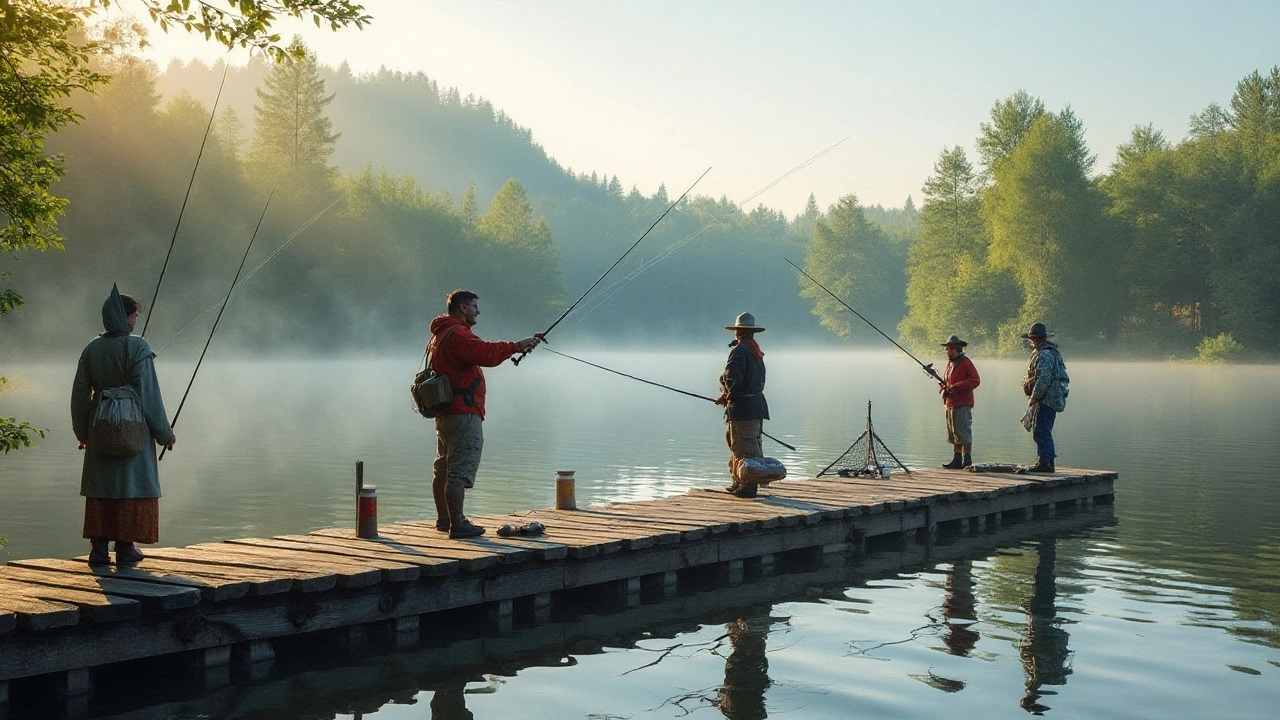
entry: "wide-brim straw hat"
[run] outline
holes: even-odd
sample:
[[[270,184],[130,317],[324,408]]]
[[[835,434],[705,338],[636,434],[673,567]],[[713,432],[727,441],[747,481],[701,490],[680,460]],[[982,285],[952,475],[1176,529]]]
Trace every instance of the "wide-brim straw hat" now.
[[[745,312],[738,315],[733,326],[725,326],[725,329],[731,331],[746,330],[754,332],[764,332],[765,328],[757,325],[754,315],[750,313]]]
[[[1052,337],[1053,333],[1048,333],[1046,326],[1044,323],[1037,322],[1031,325],[1030,331],[1020,336],[1025,339],[1036,338],[1043,338]]]
[[[967,346],[967,342],[962,340],[956,335],[952,334],[947,341],[942,344],[944,346],[954,345],[962,347]]]

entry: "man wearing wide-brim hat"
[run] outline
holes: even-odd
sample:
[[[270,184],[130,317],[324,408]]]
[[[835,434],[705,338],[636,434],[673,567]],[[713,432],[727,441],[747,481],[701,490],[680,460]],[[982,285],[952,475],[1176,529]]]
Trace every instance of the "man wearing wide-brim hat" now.
[[[965,353],[966,342],[953,333],[944,344],[948,357],[940,389],[946,410],[948,440],[953,446],[953,458],[941,467],[949,469],[962,469],[972,465],[972,411],[974,404],[974,390],[980,385],[980,378],[975,366]]]
[[[1056,449],[1052,435],[1057,413],[1064,411],[1069,388],[1069,378],[1060,352],[1056,344],[1047,339],[1054,335],[1048,332],[1045,323],[1035,322],[1027,333],[1021,336],[1029,341],[1033,348],[1022,387],[1024,394],[1028,396],[1028,414],[1034,417],[1032,432],[1037,449],[1037,462],[1027,469],[1031,472],[1055,472]]]
[[[757,496],[757,484],[745,481],[741,466],[744,458],[763,457],[762,441],[763,421],[769,418],[767,402],[763,394],[766,370],[763,360],[764,354],[753,336],[766,329],[758,325],[753,314],[745,312],[738,315],[733,325],[724,327],[735,334],[725,368],[719,380],[721,395],[715,402],[725,407],[726,440],[731,452],[729,467],[733,482],[725,489],[738,497],[752,498]]]

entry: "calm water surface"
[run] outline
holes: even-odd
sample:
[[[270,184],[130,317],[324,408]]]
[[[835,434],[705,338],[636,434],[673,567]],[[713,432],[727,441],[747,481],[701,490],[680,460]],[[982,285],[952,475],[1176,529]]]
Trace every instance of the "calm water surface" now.
[[[502,718],[853,717],[1274,718],[1280,693],[1280,368],[1072,362],[1072,395],[1058,425],[1059,465],[1119,471],[1113,512],[1018,525],[995,536],[944,541],[938,548],[889,548],[839,567],[799,567],[737,587],[694,588],[680,598],[618,613],[595,607],[564,611],[553,624],[498,637],[470,635],[402,652],[338,659],[282,656],[270,678],[173,700],[160,688],[145,717],[344,718]],[[350,525],[355,460],[365,461],[366,483],[377,484],[382,523],[433,516],[426,478],[435,449],[431,425],[409,411],[406,386],[418,357],[382,360],[206,363],[177,428],[179,447],[162,462],[162,544],[175,545]],[[477,514],[552,505],[555,470],[576,470],[580,504],[665,496],[725,482],[725,455],[719,407],[543,354],[491,371],[484,463],[467,509]],[[772,351],[766,343],[772,418],[765,430],[799,448],[765,447],[797,476],[811,475],[835,459],[863,429],[870,399],[877,433],[910,466],[931,466],[950,458],[938,396],[916,366],[882,353]],[[4,367],[17,389],[0,395],[0,412],[51,429],[39,446],[0,458],[0,534],[9,537],[4,559],[82,555],[79,456],[67,417],[72,365]],[[975,359],[983,378],[975,412],[976,462],[1030,462],[1035,448],[1020,426],[1022,362]],[[581,352],[588,360],[704,395],[713,395],[723,353]],[[158,369],[172,413],[191,365],[162,359]],[[90,714],[121,717],[148,700],[103,695]]]

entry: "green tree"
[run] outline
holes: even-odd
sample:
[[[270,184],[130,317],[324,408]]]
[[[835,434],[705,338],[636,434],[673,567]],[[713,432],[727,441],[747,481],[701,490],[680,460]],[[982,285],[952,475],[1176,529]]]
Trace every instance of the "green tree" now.
[[[897,322],[902,315],[903,277],[903,258],[899,257],[886,234],[868,219],[854,194],[842,198],[829,209],[825,219],[816,221],[813,238],[805,257],[806,272],[832,292],[883,329]],[[863,331],[863,322],[823,291],[801,275],[801,296],[812,301],[812,312],[824,326],[845,339]]]
[[[918,347],[934,345],[954,332],[972,343],[995,343],[999,325],[1020,301],[1008,275],[992,268],[987,262],[987,238],[980,213],[981,183],[962,147],[956,146],[942,152],[934,167],[934,173],[924,184],[924,203],[920,212],[920,237],[910,248],[907,272],[907,315],[899,325],[899,330],[905,340]]]
[[[980,124],[981,135],[976,142],[986,175],[992,174],[1000,161],[1012,154],[1023,138],[1030,130],[1035,121],[1045,114],[1045,108],[1042,101],[1023,90],[1019,90],[1015,94],[1004,100],[996,103],[991,110],[991,122]]]
[[[63,239],[56,226],[68,202],[50,192],[63,173],[62,159],[44,152],[45,136],[79,120],[79,115],[66,101],[75,91],[91,91],[107,80],[91,63],[113,50],[114,30],[109,27],[101,39],[86,38],[86,20],[118,0],[91,0],[85,5],[73,5],[55,0],[13,0],[0,3],[0,254],[61,247]],[[279,55],[282,51],[270,29],[280,13],[328,21],[331,28],[352,25],[360,27],[369,20],[361,6],[346,0],[227,0],[227,11],[203,1],[193,10],[189,3],[143,0],[155,22],[164,30],[174,26],[201,33],[227,46],[252,45]],[[33,427],[8,417],[0,420],[0,437],[4,438],[5,451],[29,443]],[[22,296],[9,288],[3,288],[0,317],[22,305]]]
[[[521,260],[513,266],[519,267],[523,282],[533,297],[532,306],[551,308],[558,304],[562,297],[559,269],[559,253],[552,239],[550,228],[544,216],[533,220],[533,207],[520,182],[513,178],[507,181],[495,197],[488,210],[476,225],[477,233],[502,247],[517,251]]]
[[[1058,114],[1044,114],[1034,121],[1014,148],[994,164],[993,184],[984,196],[982,210],[991,234],[989,257],[994,269],[1011,272],[1021,292],[1023,305],[1007,327],[1012,330],[1039,319],[1076,338],[1113,339],[1118,325],[1121,249],[1116,234],[1104,217],[1104,200],[1087,175],[1093,161],[1084,144],[1082,126],[1069,108]],[[1012,342],[1012,333],[1001,339]]]
[[[76,90],[90,90],[107,79],[91,67],[91,58],[101,49],[98,42],[84,39],[84,19],[91,9],[82,7],[69,7],[53,0],[4,3],[0,23],[0,153],[0,252],[8,253],[25,248],[42,249],[61,246],[62,239],[56,230],[56,220],[63,212],[67,201],[50,193],[51,186],[64,174],[61,159],[44,152],[44,136],[78,120],[80,116],[64,101]]]
[[[332,122],[323,112],[334,96],[325,94],[325,82],[320,77],[315,54],[306,47],[297,35],[288,47],[289,55],[271,68],[264,82],[265,88],[257,89],[255,132],[246,164],[252,176],[264,185],[290,189],[298,197],[314,196],[332,190],[336,172],[330,161],[338,136],[332,132]]]

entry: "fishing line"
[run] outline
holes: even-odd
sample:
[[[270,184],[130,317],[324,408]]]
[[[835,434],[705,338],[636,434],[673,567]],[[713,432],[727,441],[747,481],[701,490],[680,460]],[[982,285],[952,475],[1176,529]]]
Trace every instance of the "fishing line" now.
[[[318,212],[300,226],[248,273],[240,283],[233,287],[232,292],[237,291],[268,263],[285,250],[290,243],[317,221],[322,216],[346,197],[345,193],[340,195],[328,206]],[[194,318],[181,328],[156,351],[158,355],[174,340],[199,320],[223,306],[226,300],[215,303]]]
[[[709,166],[681,196],[671,203],[658,219],[637,239],[633,245],[606,270],[599,278],[544,331],[539,334],[543,339],[600,283],[618,264],[622,262],[674,207],[679,204],[710,171]],[[529,351],[522,351],[521,356],[512,358],[513,364],[518,365],[523,358],[528,355]]]
[[[269,196],[243,256],[226,298],[222,304],[201,354],[196,364],[186,389],[171,423],[171,427],[175,426],[187,399],[201,364],[210,345],[212,339],[217,330],[223,313],[237,282],[266,214],[275,191],[274,187]],[[161,450],[158,460],[162,460],[167,448]]]
[[[653,266],[669,257],[714,225],[726,219],[755,199],[799,171],[806,168],[832,151],[850,138],[845,137],[788,170],[744,199],[742,203],[714,218],[697,231],[678,241],[652,258],[642,263],[630,273],[607,287],[589,302],[575,322],[567,328],[566,332],[575,328],[588,318],[592,313],[627,285]]]
[[[614,374],[695,398],[709,401],[715,403],[717,399],[706,396],[682,390],[660,383],[635,376],[575,357],[546,347],[546,351]],[[774,437],[762,432],[764,436],[793,451],[797,451],[797,448]]]
[[[141,335],[145,336],[150,320],[153,315],[161,285],[165,276],[170,259],[175,246],[176,240],[187,205],[192,192],[199,165],[216,116],[216,112],[230,67],[229,61],[224,67],[224,71],[206,129],[193,168],[189,182],[166,256],[157,283]]]
[[[827,293],[840,304],[864,321],[874,330],[901,350],[919,365],[925,373],[945,385],[945,381],[935,370],[932,363],[925,364],[896,341],[882,331],[878,327],[804,270],[788,259],[784,257],[785,261],[816,285]]]

